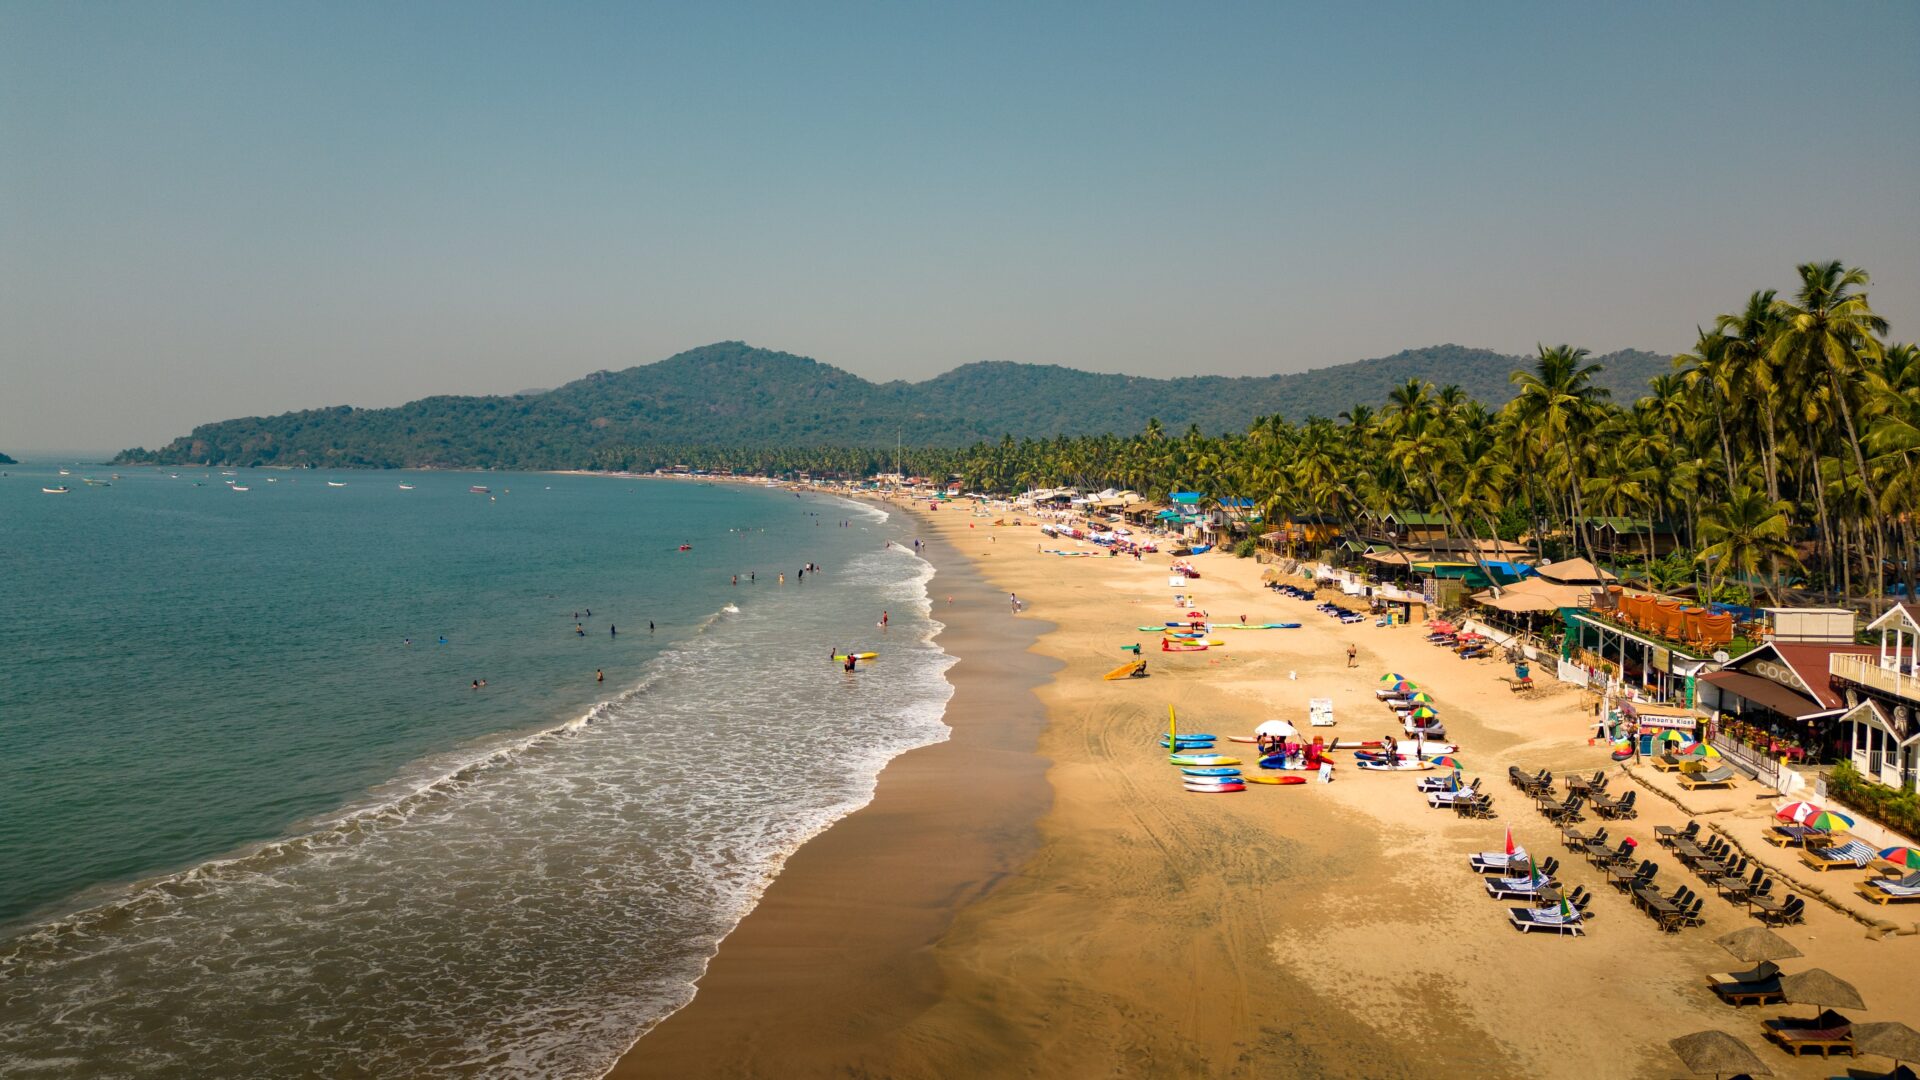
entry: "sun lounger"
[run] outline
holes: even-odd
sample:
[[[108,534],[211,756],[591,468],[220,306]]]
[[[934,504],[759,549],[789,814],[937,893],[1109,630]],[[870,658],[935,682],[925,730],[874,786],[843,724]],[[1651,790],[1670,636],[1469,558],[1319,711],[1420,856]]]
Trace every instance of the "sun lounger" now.
[[[1468,856],[1470,867],[1477,873],[1507,872],[1513,869],[1526,866],[1529,856],[1524,848],[1516,847],[1514,854],[1510,856],[1502,852],[1484,852]]]
[[[1524,933],[1542,932],[1560,935],[1580,936],[1584,934],[1584,915],[1576,909],[1563,918],[1558,905],[1544,908],[1520,907],[1510,908],[1510,923],[1518,930]]]
[[[1839,1050],[1852,1057],[1851,1021],[1832,1010],[1826,1010],[1812,1020],[1785,1018],[1765,1021],[1763,1036],[1795,1056],[1800,1056],[1810,1051],[1818,1051],[1824,1058]]]
[[[1733,787],[1737,775],[1730,766],[1721,765],[1698,772],[1682,772],[1678,777],[1679,782],[1690,790],[1703,787]]]
[[[1801,852],[1802,861],[1812,869],[1823,872],[1835,869],[1863,869],[1876,855],[1875,849],[1860,841],[1854,840],[1840,846]]]
[[[1859,890],[1863,897],[1876,904],[1883,904],[1920,900],[1920,871],[1899,880],[1875,879],[1860,883]]]
[[[1768,1004],[1783,1000],[1780,989],[1780,969],[1769,960],[1748,971],[1707,975],[1706,979],[1708,987],[1725,1002],[1736,1007],[1753,1004]]]
[[[1652,765],[1658,771],[1674,771],[1680,769],[1682,763],[1671,752],[1666,752],[1650,760]]]
[[[1822,846],[1833,846],[1836,837],[1828,830],[1811,828],[1800,825],[1774,825],[1762,836],[1770,843],[1780,846],[1790,846],[1799,845],[1812,847],[1816,844]]]

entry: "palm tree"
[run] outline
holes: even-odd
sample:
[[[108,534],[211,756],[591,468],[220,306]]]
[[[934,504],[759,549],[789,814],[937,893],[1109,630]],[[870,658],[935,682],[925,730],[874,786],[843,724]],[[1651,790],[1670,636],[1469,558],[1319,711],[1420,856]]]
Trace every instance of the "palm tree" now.
[[[1590,351],[1562,345],[1551,348],[1540,345],[1534,372],[1515,371],[1510,378],[1521,390],[1510,406],[1522,426],[1531,429],[1538,440],[1560,446],[1568,477],[1575,538],[1586,550],[1590,562],[1594,552],[1584,524],[1585,513],[1581,491],[1582,469],[1574,446],[1590,427],[1597,406],[1611,396],[1608,390],[1592,385],[1592,378],[1603,370],[1603,365],[1585,363]]]
[[[1711,542],[1697,557],[1707,568],[1709,587],[1707,596],[1712,597],[1718,579],[1729,572],[1736,572],[1751,580],[1763,565],[1769,568],[1766,591],[1771,601],[1778,603],[1775,584],[1779,564],[1798,566],[1800,562],[1789,540],[1790,508],[1787,503],[1768,500],[1763,493],[1742,485],[1725,500],[1705,508],[1701,521],[1702,538]]]
[[[1888,330],[1888,321],[1873,312],[1864,289],[1871,281],[1865,270],[1844,267],[1838,260],[1800,265],[1801,287],[1793,301],[1775,301],[1771,310],[1780,323],[1770,354],[1788,370],[1824,380],[1842,421],[1860,481],[1870,503],[1878,501],[1854,419],[1850,389],[1859,382],[1864,359],[1877,359],[1882,352],[1879,336]],[[1877,567],[1883,571],[1885,564],[1884,534],[1877,517],[1873,523]]]

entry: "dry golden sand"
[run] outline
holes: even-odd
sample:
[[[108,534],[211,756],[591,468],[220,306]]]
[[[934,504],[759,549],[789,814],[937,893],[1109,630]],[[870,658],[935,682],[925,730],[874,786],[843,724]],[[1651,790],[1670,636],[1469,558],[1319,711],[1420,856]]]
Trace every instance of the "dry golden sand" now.
[[[939,847],[938,813],[916,814],[912,793],[883,779],[877,800],[801,852],[719,955],[695,1002],[635,1046],[620,1075],[889,1076],[1683,1076],[1665,1041],[1707,1027],[1740,1035],[1779,1077],[1825,1077],[1845,1069],[1789,1058],[1760,1039],[1761,1020],[1805,1007],[1727,1008],[1705,990],[1703,975],[1739,967],[1711,939],[1754,923],[1738,908],[1710,896],[1706,928],[1664,935],[1575,855],[1505,781],[1506,766],[1588,772],[1610,766],[1605,749],[1587,746],[1592,699],[1550,681],[1531,698],[1511,693],[1504,664],[1463,660],[1426,644],[1418,627],[1345,626],[1259,587],[1257,565],[1218,554],[1200,558],[1199,604],[1220,621],[1299,621],[1301,630],[1222,631],[1227,647],[1198,655],[1149,653],[1150,679],[1108,683],[1098,676],[1122,661],[1121,644],[1156,642],[1133,628],[1175,618],[1165,559],[1064,559],[1035,551],[1064,546],[1030,528],[997,528],[954,508],[920,515],[924,528],[974,564],[995,593],[1017,592],[1029,605],[1019,620],[1000,609],[1002,623],[1050,621],[1035,650],[1064,665],[1037,693],[1048,718],[1038,746],[1054,798],[1036,828],[997,827],[984,855],[970,833],[953,866],[914,869],[954,905],[930,913],[919,890],[846,854],[805,858],[864,817],[893,820],[893,841]],[[1434,694],[1470,776],[1484,776],[1500,820],[1470,823],[1428,808],[1409,777],[1338,770],[1336,782],[1204,796],[1185,793],[1155,742],[1172,704],[1186,729],[1238,735],[1275,716],[1303,723],[1308,698],[1333,697],[1342,738],[1375,738],[1391,729],[1372,689],[1383,671],[1401,671]],[[1869,1007],[1858,1019],[1920,1022],[1919,937],[1870,938],[1861,924],[1816,903],[1806,925],[1780,931],[1808,955],[1785,968],[1821,966],[1858,985]],[[1589,935],[1581,940],[1518,934],[1464,863],[1467,853],[1498,847],[1506,823],[1535,854],[1561,856],[1563,881],[1597,889]],[[1757,843],[1767,808],[1750,786],[1732,794],[1683,796],[1713,824],[1787,868],[1793,859]],[[1640,839],[1666,887],[1699,883],[1653,842],[1653,826],[1687,821],[1682,808],[1644,787],[1640,819],[1609,828]],[[792,932],[814,942],[826,926],[877,943],[864,950],[815,949],[758,981],[751,963],[728,963]],[[816,882],[844,878],[837,907],[775,902],[798,869]],[[949,713],[957,735],[994,719],[969,707],[963,687]],[[1817,875],[1788,871],[1844,895],[1859,875]],[[1021,782],[988,770],[982,800]],[[1873,913],[1911,927],[1916,913],[1896,908]],[[900,918],[889,895],[920,896]],[[1349,641],[1361,650],[1357,671],[1344,662]],[[1638,783],[1616,770],[1614,791]]]

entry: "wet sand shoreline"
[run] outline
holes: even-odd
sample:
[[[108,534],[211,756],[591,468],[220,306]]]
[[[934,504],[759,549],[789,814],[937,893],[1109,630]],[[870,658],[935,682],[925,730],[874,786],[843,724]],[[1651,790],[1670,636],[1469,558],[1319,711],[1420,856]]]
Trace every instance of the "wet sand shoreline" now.
[[[872,1050],[941,996],[943,977],[929,950],[960,910],[990,890],[1029,857],[1039,841],[1034,824],[1051,802],[1044,760],[1033,751],[1047,717],[1033,693],[1060,665],[1029,650],[1049,624],[1012,615],[1005,597],[947,543],[929,539],[925,555],[937,568],[928,588],[943,629],[935,640],[957,659],[947,674],[956,689],[945,714],[953,733],[947,741],[909,751],[888,764],[878,778],[874,800],[810,841],[792,856],[752,911],[721,944],[691,1003],[644,1035],[608,1075],[616,1077],[859,1075]]]

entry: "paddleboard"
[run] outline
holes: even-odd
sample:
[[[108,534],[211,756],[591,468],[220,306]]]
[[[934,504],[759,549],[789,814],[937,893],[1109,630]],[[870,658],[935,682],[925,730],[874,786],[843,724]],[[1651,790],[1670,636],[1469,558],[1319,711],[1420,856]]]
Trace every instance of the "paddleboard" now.
[[[1169,762],[1176,765],[1197,766],[1236,766],[1243,763],[1238,759],[1216,754],[1202,754],[1198,755],[1184,754],[1174,754],[1169,756]]]
[[[1180,769],[1182,773],[1189,776],[1238,776],[1242,773],[1238,768],[1224,767],[1188,767]]]
[[[853,659],[858,660],[869,660],[877,657],[878,653],[869,651],[852,654]],[[844,661],[848,658],[846,654],[835,654],[832,659],[836,661]]]
[[[1260,776],[1247,776],[1242,778],[1246,782],[1273,785],[1302,785],[1308,782],[1305,777],[1297,776],[1268,777]]]
[[[1242,792],[1246,789],[1245,784],[1235,784],[1225,785],[1185,785],[1185,790],[1192,793],[1221,793]]]

